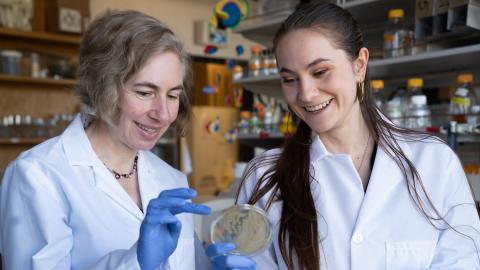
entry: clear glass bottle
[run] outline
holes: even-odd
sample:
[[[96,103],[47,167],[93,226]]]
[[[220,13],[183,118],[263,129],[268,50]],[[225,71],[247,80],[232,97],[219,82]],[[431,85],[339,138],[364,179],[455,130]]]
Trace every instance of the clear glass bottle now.
[[[389,21],[388,26],[383,35],[383,54],[384,58],[396,57],[405,55],[409,55],[411,52],[411,48],[413,45],[413,40],[414,36],[413,31],[409,29],[405,26],[404,19],[404,9],[391,9],[388,13],[388,17]]]
[[[270,49],[270,53],[269,54],[270,58],[269,65],[269,73],[272,74],[278,74],[278,71],[276,59],[273,49]]]
[[[40,76],[40,71],[39,54],[37,53],[32,53],[30,54],[31,66],[31,77],[35,78],[39,78]]]
[[[372,80],[370,84],[370,87],[372,91],[375,103],[379,109],[383,109],[383,108],[385,105],[385,98],[383,97],[384,81],[382,80]]]
[[[450,112],[454,121],[458,123],[466,123],[466,115],[472,112],[472,106],[476,105],[477,101],[476,95],[472,87],[473,83],[473,74],[469,73],[457,75],[457,86],[450,100]]]
[[[427,99],[425,95],[415,95],[410,97],[410,103],[407,124],[407,128],[416,129],[420,129],[424,130],[427,127],[431,126],[431,119],[430,115],[431,115],[430,111],[427,105]]]
[[[251,76],[255,77],[260,75],[261,61],[261,55],[262,47],[258,45],[253,45],[251,48],[251,56],[249,60],[249,76]]]
[[[266,76],[268,76],[270,73],[270,68],[269,70],[270,63],[270,59],[269,50],[267,49],[263,49],[261,53],[260,70],[260,74]]]

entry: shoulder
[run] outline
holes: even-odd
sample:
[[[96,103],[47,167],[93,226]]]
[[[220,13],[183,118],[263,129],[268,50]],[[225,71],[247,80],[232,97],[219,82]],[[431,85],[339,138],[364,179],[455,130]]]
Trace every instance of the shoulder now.
[[[29,169],[33,167],[41,167],[46,171],[48,167],[52,169],[60,166],[67,161],[66,160],[62,145],[58,137],[54,137],[28,150],[21,153],[11,164],[15,164],[17,168],[24,169]]]
[[[404,140],[400,141],[400,144],[410,158],[419,162],[424,160],[438,165],[451,163],[453,161],[458,160],[456,153],[444,142],[437,138],[426,138],[419,140]]]

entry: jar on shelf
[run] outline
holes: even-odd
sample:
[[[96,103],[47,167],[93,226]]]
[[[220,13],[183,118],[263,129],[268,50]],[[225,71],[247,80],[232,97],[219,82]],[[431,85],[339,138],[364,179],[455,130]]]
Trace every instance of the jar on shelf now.
[[[464,74],[459,74],[457,77],[457,86],[452,95],[450,99],[450,104],[449,111],[452,116],[453,120],[459,123],[466,123],[467,121],[466,116],[470,113],[472,113],[472,108],[477,102],[477,98],[472,86],[473,86],[473,75],[470,73],[466,73]]]
[[[21,73],[21,65],[22,53],[18,51],[10,50],[4,50],[0,52],[1,66],[1,71],[3,74],[12,75],[20,75]]]
[[[30,56],[30,64],[31,62],[30,71],[30,76],[34,78],[39,78],[40,76],[40,67],[39,54],[37,53],[31,53]]]
[[[389,20],[387,28],[383,35],[384,44],[383,42],[383,52],[384,58],[396,57],[401,56],[408,55],[411,53],[411,49],[413,45],[414,36],[413,31],[407,28],[404,21],[404,9],[391,9],[388,13],[388,20]]]
[[[278,74],[277,62],[276,59],[273,49],[270,49],[269,58],[270,58],[269,63],[269,72],[271,75],[276,74]]]
[[[260,74],[266,76],[270,75],[270,59],[271,61],[269,49],[264,49],[261,54],[260,69]]]
[[[242,66],[239,65],[235,65],[233,68],[233,79],[234,81],[239,80],[243,77],[243,70]]]
[[[259,45],[253,45],[251,48],[251,56],[249,60],[249,76],[251,76],[255,77],[260,75],[261,61],[261,57],[262,47]]]

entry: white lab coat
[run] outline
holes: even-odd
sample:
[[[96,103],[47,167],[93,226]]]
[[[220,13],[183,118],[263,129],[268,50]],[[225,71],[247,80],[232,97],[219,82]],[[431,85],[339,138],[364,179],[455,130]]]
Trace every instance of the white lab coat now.
[[[5,270],[22,269],[139,269],[136,251],[136,244],[144,215],[94,152],[86,135],[80,115],[78,115],[62,135],[49,140],[21,154],[19,158],[11,163],[5,173],[1,189],[0,214],[0,244]],[[185,175],[170,166],[149,151],[139,151],[138,176],[143,209],[147,209],[149,201],[158,196],[162,190],[188,186]],[[163,268],[185,270],[195,269],[194,236],[194,222],[192,214],[177,215],[183,225],[177,248]]]
[[[416,208],[409,197],[404,177],[396,164],[381,147],[378,147],[367,191],[364,192],[361,180],[349,155],[329,153],[317,135],[312,144],[310,153],[314,179],[311,184],[312,193],[317,211],[321,245],[321,269],[344,270],[367,270],[462,269],[469,270],[480,269],[478,249],[480,251],[480,223],[466,177],[457,156],[447,145],[437,142],[413,142],[399,141],[400,146],[415,165],[420,174],[428,194],[437,208],[451,225],[467,236],[457,233],[450,229],[440,231],[434,228]],[[269,249],[254,258],[257,262],[257,269],[287,269],[280,252],[278,240],[279,221],[281,214],[281,202],[276,202],[267,212],[269,219],[274,225],[273,242]],[[256,180],[266,168],[259,168],[247,179],[240,193],[239,203],[246,203],[255,185]],[[256,205],[264,209],[268,196],[264,196]],[[279,152],[278,148],[264,153],[268,155]]]

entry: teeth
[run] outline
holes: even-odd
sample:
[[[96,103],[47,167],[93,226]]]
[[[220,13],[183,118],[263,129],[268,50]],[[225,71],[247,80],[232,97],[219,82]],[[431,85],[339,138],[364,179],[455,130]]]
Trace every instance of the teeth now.
[[[141,128],[143,130],[149,133],[153,133],[157,131],[156,129],[149,128],[137,122],[136,121],[137,126]]]
[[[324,109],[327,105],[328,106],[333,99],[332,97],[331,99],[330,99],[319,104],[314,106],[307,106],[306,105],[305,110],[309,112],[313,112]]]

